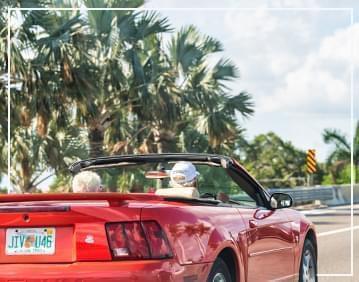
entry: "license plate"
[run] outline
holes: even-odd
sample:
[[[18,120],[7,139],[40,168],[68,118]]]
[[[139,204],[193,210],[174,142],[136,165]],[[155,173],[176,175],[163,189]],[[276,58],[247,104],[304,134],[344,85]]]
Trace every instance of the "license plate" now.
[[[55,236],[56,230],[53,228],[43,227],[45,228],[10,228],[6,230],[6,249],[5,251],[6,255],[51,255],[55,253]]]

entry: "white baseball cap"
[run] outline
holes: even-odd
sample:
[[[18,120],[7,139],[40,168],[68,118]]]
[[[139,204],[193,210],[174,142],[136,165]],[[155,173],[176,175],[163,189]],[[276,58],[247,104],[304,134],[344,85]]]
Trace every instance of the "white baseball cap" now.
[[[175,164],[172,169],[170,175],[171,181],[176,183],[181,184],[187,183],[193,181],[199,174],[196,170],[195,166],[190,162],[184,161],[180,161]]]

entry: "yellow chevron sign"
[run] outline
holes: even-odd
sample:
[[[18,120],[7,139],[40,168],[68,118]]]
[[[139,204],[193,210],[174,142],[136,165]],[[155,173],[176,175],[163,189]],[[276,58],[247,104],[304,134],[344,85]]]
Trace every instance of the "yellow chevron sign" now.
[[[315,173],[317,171],[316,164],[315,149],[309,149],[307,152],[306,165],[307,163],[307,172],[311,174]]]

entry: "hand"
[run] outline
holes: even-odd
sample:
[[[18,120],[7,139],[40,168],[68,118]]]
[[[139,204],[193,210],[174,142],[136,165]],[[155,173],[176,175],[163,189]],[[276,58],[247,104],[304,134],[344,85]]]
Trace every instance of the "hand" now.
[[[217,199],[223,202],[228,202],[229,200],[229,199],[228,195],[222,192],[219,192],[217,195]]]

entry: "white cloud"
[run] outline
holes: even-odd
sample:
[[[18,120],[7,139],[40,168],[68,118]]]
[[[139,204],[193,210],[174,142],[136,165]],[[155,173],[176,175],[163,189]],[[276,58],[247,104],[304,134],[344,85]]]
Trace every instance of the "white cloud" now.
[[[258,10],[250,11],[233,10],[225,13],[224,22],[225,29],[227,33],[231,34],[232,39],[239,39],[243,40],[255,38],[264,38],[274,31],[278,29],[279,25],[278,19],[272,13],[265,9],[256,9]]]
[[[318,0],[266,0],[268,1],[260,0],[240,0],[242,1],[234,0],[224,0],[220,1],[210,0],[195,0],[197,1],[189,0],[147,0],[145,6],[148,7],[163,7],[177,7],[208,7],[215,8],[213,7],[230,8],[234,8],[238,7],[247,8],[256,7],[254,8],[263,7],[318,7],[319,5]]]
[[[268,2],[271,7],[306,7],[315,8],[319,7],[319,5],[318,1],[314,0],[272,0]]]
[[[271,60],[270,65],[270,67],[274,75],[278,76],[288,72],[294,66],[298,65],[300,61],[298,57],[285,52],[282,52],[280,55],[276,56],[276,60]]]
[[[193,23],[203,33],[216,37],[224,44],[225,51],[222,55],[233,60],[240,70],[241,79],[230,83],[235,92],[245,90],[252,94],[255,105],[255,115],[243,124],[249,137],[270,131],[276,132],[283,138],[304,149],[313,147],[317,148],[320,159],[324,160],[327,155],[327,146],[323,143],[321,134],[324,128],[337,128],[347,133],[350,131],[350,63],[354,58],[350,58],[349,39],[358,38],[355,51],[359,52],[358,24],[349,29],[350,15],[349,11],[289,10],[269,10],[265,7],[286,8],[305,7],[309,8],[328,7],[359,7],[356,1],[313,0],[246,0],[240,1],[234,0],[224,1],[204,0],[151,0],[151,6],[164,7],[229,7],[261,8],[256,10],[182,11],[161,11],[161,14],[167,15],[176,28]],[[359,64],[357,55],[354,60],[355,66]],[[354,13],[354,19],[358,18],[359,13]],[[355,81],[359,78],[359,70]]]
[[[320,59],[329,60],[339,64],[342,63],[348,63],[353,60],[355,65],[359,67],[359,53],[358,49],[359,37],[359,24],[357,23],[350,27],[338,31],[332,36],[324,38],[320,47],[319,52]],[[353,48],[351,51],[351,43]]]
[[[359,24],[356,24],[351,27],[337,31],[331,36],[323,38],[319,48],[306,57],[303,63],[299,64],[297,68],[287,73],[284,78],[284,85],[279,87],[270,95],[261,98],[259,102],[259,110],[267,112],[280,111],[291,111],[299,108],[303,112],[315,114],[327,113],[330,111],[343,114],[348,112],[350,100],[350,63],[353,62],[359,67],[359,61],[358,54],[351,54],[350,45],[353,39],[359,38]]]

